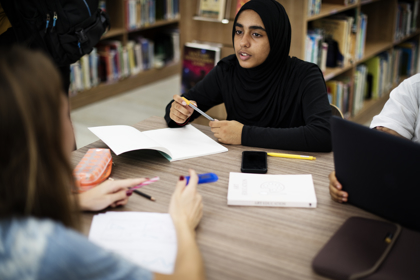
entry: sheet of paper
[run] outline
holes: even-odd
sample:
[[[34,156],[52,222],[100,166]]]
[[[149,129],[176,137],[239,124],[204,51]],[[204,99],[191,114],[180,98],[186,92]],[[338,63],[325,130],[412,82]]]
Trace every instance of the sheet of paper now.
[[[228,151],[228,149],[215,141],[193,126],[192,125],[188,125],[181,128],[169,128],[146,131],[143,133],[156,142],[170,150],[172,155],[172,161],[186,159],[200,156],[204,156]]]
[[[300,175],[278,175],[256,174],[248,174],[231,172],[229,177],[228,198],[228,205],[243,205],[266,206],[289,207],[308,207],[312,208],[316,207],[317,203],[313,182],[312,175],[308,174]]]
[[[96,244],[119,254],[131,261],[154,272],[166,274],[173,274],[177,251],[177,242],[175,229],[171,218],[169,214],[138,212],[106,212],[108,213],[95,215],[93,219],[89,235],[89,239]]]
[[[133,127],[124,125],[115,125],[113,126],[107,126],[93,127],[87,128],[92,132],[98,137],[117,155],[125,152],[137,150],[142,149],[149,149],[158,150],[171,155],[170,151],[166,148],[161,146],[157,143],[145,135],[145,134]]]

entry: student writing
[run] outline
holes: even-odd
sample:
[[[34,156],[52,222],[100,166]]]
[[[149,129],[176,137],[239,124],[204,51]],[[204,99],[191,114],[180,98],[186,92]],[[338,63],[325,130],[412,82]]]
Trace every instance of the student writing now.
[[[205,111],[214,106],[224,102],[227,112],[227,121],[211,121],[209,124],[215,136],[221,143],[291,150],[331,152],[331,141],[329,121],[331,114],[325,83],[321,72],[315,64],[305,62],[288,56],[291,42],[291,26],[286,12],[282,5],[272,0],[253,0],[243,5],[236,17],[233,25],[232,36],[235,54],[222,59],[197,85],[184,95],[189,100],[194,101],[201,110]],[[180,96],[175,95],[173,100],[167,105],[165,119],[169,127],[177,127],[195,119],[200,115],[187,105]]]
[[[83,236],[75,231],[80,227],[78,196],[72,195],[75,185],[70,162],[73,145],[73,132],[68,113],[68,100],[62,93],[61,77],[51,62],[39,52],[34,52],[17,47],[10,50],[0,50],[0,155],[0,279],[153,279],[204,279],[204,270],[201,255],[195,240],[195,229],[202,216],[202,197],[197,192],[198,177],[194,171],[190,170],[191,178],[188,185],[182,175],[177,183],[169,207],[169,211],[177,233],[178,249],[174,275],[154,274],[90,242]],[[142,182],[146,179],[131,179],[123,181],[110,181],[105,184],[126,193],[129,187]],[[99,210],[115,202],[112,197],[103,198],[99,188],[95,187],[99,192],[91,195],[93,204]],[[117,203],[128,199],[125,193]],[[99,197],[99,202],[94,200]]]

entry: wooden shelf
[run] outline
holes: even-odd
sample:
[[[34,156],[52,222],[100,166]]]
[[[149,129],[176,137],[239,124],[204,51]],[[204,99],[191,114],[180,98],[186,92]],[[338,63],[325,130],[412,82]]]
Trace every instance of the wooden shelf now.
[[[140,31],[150,29],[159,27],[163,26],[168,25],[179,23],[179,19],[177,17],[176,19],[164,20],[159,20],[157,21],[153,24],[148,25],[133,29],[129,29],[126,31],[130,33],[133,32]]]
[[[378,54],[392,47],[393,45],[392,43],[386,42],[367,42],[366,44],[363,58],[357,61],[357,64],[364,62],[368,60]]]
[[[160,69],[153,69],[142,72],[134,76],[129,77],[111,84],[105,83],[98,85],[98,86],[88,90],[80,92],[77,95],[70,97],[71,110],[76,109],[89,104],[114,96],[144,85],[146,85],[179,73],[181,63],[179,62],[164,67]]]
[[[419,34],[420,34],[420,29],[418,29],[409,35],[401,39],[394,41],[394,45],[397,45],[405,41],[406,40],[410,39],[415,36]]]
[[[325,72],[323,73],[325,81],[331,80],[333,78],[349,70],[353,67],[353,64],[349,63],[348,63],[343,67],[329,68],[327,67]]]
[[[382,0],[362,0],[360,4],[363,5],[375,2],[380,1]]]
[[[101,39],[104,39],[117,36],[124,35],[126,32],[127,31],[123,28],[111,28],[108,32],[101,37]]]
[[[372,120],[373,117],[378,113],[379,113],[389,98],[390,92],[388,92],[381,97],[376,99],[372,99],[364,101],[363,106],[360,112],[358,112],[356,116],[355,116],[349,119],[352,121],[361,124],[365,124]]]
[[[343,5],[324,3],[322,3],[321,6],[320,12],[319,14],[308,17],[307,20],[308,22],[311,21],[322,18],[332,15],[358,7],[358,4],[353,4],[345,6]]]

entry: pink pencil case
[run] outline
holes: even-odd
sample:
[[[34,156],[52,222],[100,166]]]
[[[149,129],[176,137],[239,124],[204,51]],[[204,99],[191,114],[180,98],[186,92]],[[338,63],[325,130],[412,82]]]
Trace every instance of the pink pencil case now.
[[[106,180],[110,176],[112,169],[112,158],[111,153],[109,149],[99,149],[95,148],[93,149],[89,149],[77,165],[74,170],[74,174],[78,187],[79,192],[83,192],[88,190],[92,188]]]

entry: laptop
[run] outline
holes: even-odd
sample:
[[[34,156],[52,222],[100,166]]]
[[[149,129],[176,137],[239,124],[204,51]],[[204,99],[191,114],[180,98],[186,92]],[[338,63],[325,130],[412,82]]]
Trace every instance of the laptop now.
[[[416,230],[420,230],[420,145],[411,141],[382,132],[336,117],[331,117],[332,139],[336,176],[343,188],[349,195],[348,202],[358,207],[406,227]]]

